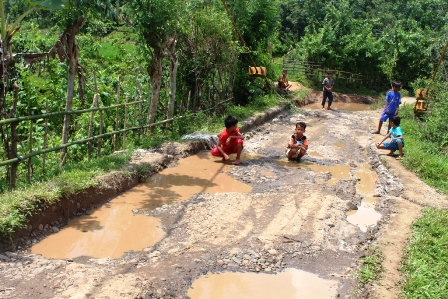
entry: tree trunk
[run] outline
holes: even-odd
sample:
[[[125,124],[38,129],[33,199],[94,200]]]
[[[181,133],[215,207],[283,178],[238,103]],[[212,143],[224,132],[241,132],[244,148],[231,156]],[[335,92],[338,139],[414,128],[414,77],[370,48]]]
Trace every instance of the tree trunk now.
[[[162,47],[154,48],[154,55],[151,60],[150,64],[148,67],[148,73],[151,79],[152,93],[152,97],[148,113],[148,125],[154,123],[156,119],[158,102],[159,102],[161,84],[162,76],[162,62],[164,55],[164,51]],[[153,132],[153,127],[151,127],[150,131]]]
[[[72,111],[74,93],[75,81],[76,77],[80,72],[78,58],[78,47],[76,43],[76,34],[82,27],[86,17],[81,17],[70,27],[65,30],[56,44],[54,52],[58,52],[60,59],[68,60],[68,77],[65,112]],[[68,142],[70,128],[71,118],[69,114],[64,115],[61,144],[63,145]],[[65,164],[65,161],[67,152],[67,148],[62,148],[60,156],[61,165]],[[59,54],[62,46],[65,51],[65,56]]]
[[[68,68],[68,78],[67,89],[66,102],[65,111],[68,112],[72,110],[74,93],[75,80],[76,76],[76,69],[77,65],[75,57],[69,57],[68,62],[69,67]],[[67,113],[64,117],[62,135],[62,139],[61,144],[67,144],[69,135],[71,119],[71,115]],[[67,151],[67,147],[61,150],[61,164],[65,164],[65,160]]]
[[[174,113],[176,93],[177,77],[178,61],[178,57],[176,52],[175,51],[175,47],[177,40],[177,36],[174,36],[169,42],[167,47],[168,53],[170,60],[171,65],[170,66],[170,98],[168,106],[168,113],[167,118],[170,119],[174,117]]]

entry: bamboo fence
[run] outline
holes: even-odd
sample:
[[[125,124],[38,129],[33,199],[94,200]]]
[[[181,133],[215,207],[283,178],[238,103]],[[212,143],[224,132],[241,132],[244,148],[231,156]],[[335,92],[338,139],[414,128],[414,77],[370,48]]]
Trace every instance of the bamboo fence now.
[[[185,118],[182,115],[149,124],[143,124],[144,115],[149,107],[148,101],[143,99],[141,88],[139,90],[139,100],[135,101],[129,102],[127,96],[124,103],[120,103],[120,86],[117,90],[117,97],[115,105],[100,107],[98,99],[98,93],[95,79],[95,93],[91,108],[87,109],[55,112],[48,112],[48,100],[46,103],[45,113],[38,115],[32,115],[16,117],[0,120],[0,125],[6,131],[13,132],[12,136],[16,135],[15,128],[22,122],[30,121],[28,140],[28,152],[24,154],[17,154],[13,157],[9,156],[6,160],[0,162],[0,167],[8,167],[9,190],[14,189],[17,178],[17,172],[11,173],[11,169],[17,169],[19,163],[23,162],[27,163],[27,180],[30,184],[32,180],[33,170],[32,158],[38,156],[42,156],[42,172],[45,172],[48,153],[59,151],[74,145],[83,144],[87,144],[87,157],[91,160],[95,143],[97,147],[97,157],[100,157],[104,138],[112,137],[114,151],[119,151],[119,136],[121,136],[121,145],[122,149],[126,149],[127,135],[128,131],[136,131],[139,139],[144,132],[149,132],[151,128],[164,124],[171,123],[175,120]],[[88,132],[88,138],[76,140],[67,143],[52,147],[48,147],[49,119],[55,117],[59,117],[67,115],[81,115],[86,113],[90,113]],[[33,123],[39,120],[44,120],[44,125],[43,148],[38,150],[33,150],[33,141],[36,136],[33,135]],[[114,130],[110,132],[104,132],[105,124],[105,112],[115,110]],[[216,110],[217,107],[225,103],[229,102],[234,99],[232,98],[226,100],[220,101],[208,109],[196,112],[205,112],[211,110]],[[17,144],[22,142],[16,138],[12,138],[12,148],[17,148]],[[95,116],[99,113],[99,124],[95,125]],[[120,119],[120,113],[124,111],[123,119]],[[93,135],[95,130],[98,131],[97,135]],[[17,153],[17,150],[12,151]]]

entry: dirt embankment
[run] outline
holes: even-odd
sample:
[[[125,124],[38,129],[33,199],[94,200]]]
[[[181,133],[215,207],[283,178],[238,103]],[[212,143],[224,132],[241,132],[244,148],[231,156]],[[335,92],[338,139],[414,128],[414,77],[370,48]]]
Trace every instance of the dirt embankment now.
[[[338,298],[396,298],[398,293],[399,266],[411,223],[419,214],[422,206],[429,205],[446,206],[448,201],[401,167],[400,162],[379,153],[373,145],[379,136],[370,134],[371,129],[375,127],[379,111],[349,111],[337,109],[343,101],[368,102],[372,99],[348,95],[337,95],[332,111],[295,108],[291,111],[276,108],[241,125],[246,136],[243,162],[241,166],[226,165],[224,171],[236,179],[252,187],[252,192],[198,193],[185,202],[164,205],[152,210],[140,210],[135,212],[159,218],[167,235],[162,241],[141,251],[127,253],[120,259],[96,259],[81,257],[73,259],[50,259],[31,254],[26,246],[0,254],[0,298],[187,298],[186,294],[193,281],[205,273],[235,272],[277,273],[292,268],[308,271],[338,283]],[[186,144],[167,144],[156,151],[139,151],[134,163],[162,167],[174,167],[177,160],[207,147],[206,142],[198,141]],[[371,195],[375,198],[375,211],[381,213],[381,220],[365,230],[347,220],[347,213],[360,206],[367,196],[359,190],[363,174],[373,172],[378,176]],[[377,244],[386,257],[384,278],[374,285],[358,290],[354,275],[359,266],[359,260],[373,244]],[[309,153],[300,164],[283,161],[287,141],[297,121],[307,122],[306,134],[310,143]],[[44,228],[31,237],[36,241],[51,231]],[[307,97],[310,102],[319,101],[321,92],[313,92]],[[83,212],[83,197],[77,197],[76,212]],[[111,186],[121,186],[116,180]]]

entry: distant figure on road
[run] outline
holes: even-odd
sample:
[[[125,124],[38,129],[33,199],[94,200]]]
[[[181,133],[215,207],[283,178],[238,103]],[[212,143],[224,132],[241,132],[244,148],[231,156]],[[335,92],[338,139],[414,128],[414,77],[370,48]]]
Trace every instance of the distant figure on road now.
[[[334,81],[332,78],[332,71],[328,70],[330,71],[327,71],[327,76],[323,81],[322,83],[323,87],[323,94],[322,105],[322,109],[326,109],[325,108],[326,99],[328,98],[328,103],[327,110],[331,110],[331,108],[330,108],[333,101],[333,95],[332,90],[334,86]]]
[[[289,83],[287,76],[287,70],[283,70],[281,75],[278,79],[278,88],[281,92],[285,93],[289,93],[289,87],[290,89],[292,85],[290,84]]]
[[[213,156],[221,156],[224,163],[230,160],[229,155],[235,153],[236,153],[236,159],[231,163],[234,165],[240,165],[240,158],[243,147],[243,142],[244,136],[240,132],[237,126],[238,122],[237,118],[233,116],[227,116],[224,122],[225,127],[221,133],[218,140],[217,146],[210,151]]]
[[[304,135],[306,127],[306,122],[298,122],[295,129],[295,133],[291,135],[287,147],[286,151],[286,155],[289,161],[293,161],[300,162],[301,158],[306,154],[308,147],[308,138]]]
[[[383,123],[389,118],[388,131],[391,127],[391,118],[398,114],[399,106],[402,102],[401,101],[401,95],[399,91],[401,87],[401,82],[397,81],[392,81],[392,90],[389,91],[386,96],[385,103],[379,122],[377,131],[373,132],[373,134],[380,134]]]
[[[399,116],[394,116],[390,119],[391,127],[389,131],[381,142],[375,144],[378,149],[387,149],[391,151],[386,155],[393,156],[395,151],[398,150],[400,155],[395,159],[399,160],[403,158],[403,149],[404,145],[403,132],[400,126],[401,121]],[[384,142],[388,137],[392,138],[390,142]]]

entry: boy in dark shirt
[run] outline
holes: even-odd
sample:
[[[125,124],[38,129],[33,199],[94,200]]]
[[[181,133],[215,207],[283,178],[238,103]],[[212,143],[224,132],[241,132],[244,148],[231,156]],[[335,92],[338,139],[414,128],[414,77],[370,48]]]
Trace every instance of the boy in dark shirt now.
[[[294,159],[299,163],[301,158],[305,155],[308,148],[308,140],[304,134],[306,127],[306,123],[302,122],[298,122],[295,129],[295,133],[291,135],[290,139],[288,143],[286,151],[286,155],[289,161]]]

